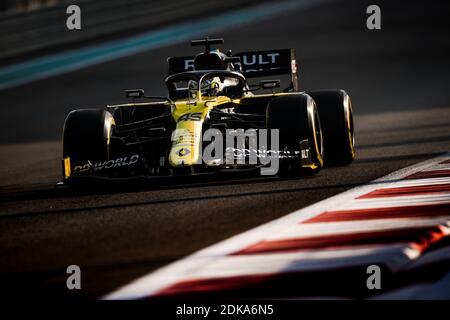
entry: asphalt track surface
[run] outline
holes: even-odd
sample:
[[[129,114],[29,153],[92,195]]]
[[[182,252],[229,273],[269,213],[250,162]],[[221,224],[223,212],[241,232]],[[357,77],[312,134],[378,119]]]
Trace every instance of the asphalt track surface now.
[[[343,88],[353,97],[358,152],[357,159],[350,167],[325,169],[314,177],[281,180],[274,178],[219,181],[192,181],[110,192],[99,190],[84,193],[53,187],[60,178],[61,132],[65,114],[75,107],[97,107],[124,101],[122,89],[140,87],[154,94],[164,94],[163,79],[167,73],[165,61],[167,56],[194,52],[187,44],[179,44],[138,54],[0,92],[1,102],[0,115],[0,281],[3,293],[10,297],[79,298],[96,298],[138,277],[202,248],[313,203],[401,168],[450,150],[450,37],[450,4],[444,1],[428,2],[413,1],[401,6],[388,1],[377,1],[382,9],[382,30],[370,31],[365,28],[366,8],[371,3],[364,1],[332,1],[322,3],[305,10],[294,11],[237,29],[226,30],[218,34],[226,39],[226,47],[238,51],[290,47],[297,48],[302,89]],[[78,264],[82,270],[82,291],[68,291],[65,286],[67,265]]]

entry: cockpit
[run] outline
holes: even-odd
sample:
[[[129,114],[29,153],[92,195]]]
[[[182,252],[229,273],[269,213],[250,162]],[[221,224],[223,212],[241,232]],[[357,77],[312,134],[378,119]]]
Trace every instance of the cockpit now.
[[[245,79],[240,73],[229,71],[194,71],[175,74],[166,78],[165,82],[169,92],[169,98],[173,100],[187,99],[206,100],[220,96],[226,96],[230,98],[240,98],[246,91],[247,87]]]

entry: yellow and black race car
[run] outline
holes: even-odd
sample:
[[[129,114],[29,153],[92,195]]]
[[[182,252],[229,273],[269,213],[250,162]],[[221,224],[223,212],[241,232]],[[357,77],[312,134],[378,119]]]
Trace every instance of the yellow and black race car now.
[[[295,50],[289,49],[246,52],[235,54],[229,51],[225,54],[210,46],[224,43],[222,39],[208,39],[191,41],[193,46],[205,46],[205,51],[194,56],[168,58],[169,75],[165,80],[168,90],[168,97],[146,96],[142,89],[126,90],[127,97],[132,99],[132,103],[108,106],[104,109],[81,109],[70,112],[65,121],[63,136],[63,182],[67,183],[89,179],[114,180],[145,179],[159,177],[213,174],[225,172],[254,171],[263,175],[288,175],[315,174],[324,166],[338,166],[350,164],[355,157],[354,132],[351,99],[344,90],[332,90],[309,92],[299,92]],[[281,85],[280,80],[267,80],[267,76],[286,75],[289,83],[282,92],[274,92]],[[257,84],[248,84],[248,78],[261,78]],[[135,102],[139,99],[147,102]]]

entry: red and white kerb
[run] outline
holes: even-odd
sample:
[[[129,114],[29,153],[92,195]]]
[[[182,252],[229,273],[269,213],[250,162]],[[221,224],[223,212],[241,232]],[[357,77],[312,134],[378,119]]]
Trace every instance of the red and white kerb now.
[[[217,293],[256,286],[277,276],[313,272],[317,272],[375,264],[381,264],[393,272],[411,269],[416,265],[433,263],[443,257],[439,254],[427,254],[427,250],[432,246],[448,239],[450,231],[450,155],[447,154],[402,170],[295,212],[202,250],[133,282],[106,296],[105,299],[136,299],[205,293]]]

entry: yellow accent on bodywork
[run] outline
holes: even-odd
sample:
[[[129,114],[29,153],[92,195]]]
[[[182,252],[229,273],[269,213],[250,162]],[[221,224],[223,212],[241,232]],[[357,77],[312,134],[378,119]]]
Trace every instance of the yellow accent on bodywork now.
[[[348,108],[346,113],[347,119],[346,119],[348,135],[349,135],[349,141],[352,155],[352,159],[354,159],[356,155],[356,149],[354,143],[354,137],[352,134],[351,125],[352,109],[352,105],[350,97],[347,95],[346,97],[347,101],[344,100],[344,103],[347,103]]]
[[[71,174],[70,157],[67,157],[63,159],[64,167],[64,178],[67,179]]]
[[[172,134],[172,146],[169,155],[169,164],[175,167],[190,166],[201,163],[202,133],[203,124],[210,110],[217,106],[232,101],[229,98],[221,96],[210,100],[180,101],[175,102],[175,107],[172,113],[172,115],[177,124],[175,130]]]
[[[172,110],[172,116],[177,124],[175,130],[172,134],[172,144],[169,156],[169,162],[171,166],[176,167],[191,166],[197,164],[201,164],[202,134],[203,123],[208,115],[209,111],[214,108],[223,104],[230,103],[239,105],[242,101],[254,98],[282,96],[288,95],[293,93],[280,93],[261,95],[255,97],[248,95],[239,99],[232,99],[226,96],[210,97],[202,96],[200,90],[197,93],[197,99],[178,100],[174,102],[175,107]],[[197,118],[190,115],[196,114]]]
[[[111,136],[112,132],[112,127],[114,126],[115,128],[116,124],[114,118],[111,118],[110,120],[110,124],[104,124],[107,125],[107,140],[106,142],[108,146],[110,143]]]

